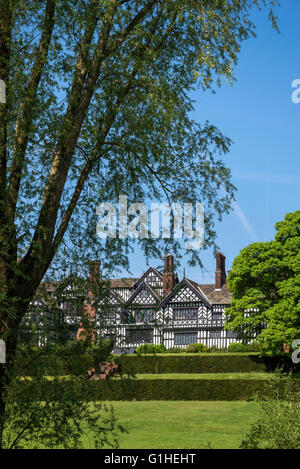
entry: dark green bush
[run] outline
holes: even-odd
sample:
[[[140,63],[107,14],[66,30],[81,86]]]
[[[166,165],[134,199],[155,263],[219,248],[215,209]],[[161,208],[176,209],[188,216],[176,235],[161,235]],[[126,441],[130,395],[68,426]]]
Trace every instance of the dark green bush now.
[[[228,352],[234,353],[241,352],[260,352],[261,350],[260,344],[258,342],[254,342],[249,344],[237,343],[233,343],[229,344],[228,348]]]
[[[255,342],[248,344],[248,351],[251,352],[260,352],[261,350],[261,346],[258,342]]]
[[[246,344],[240,343],[230,343],[228,347],[228,352],[233,353],[243,352],[247,352],[248,350],[248,346]]]
[[[225,373],[265,371],[277,368],[274,360],[261,358],[256,355],[231,355],[227,353],[223,353],[218,355],[205,354],[199,355],[195,354],[191,355],[185,354],[164,355],[158,354],[154,356],[146,355],[129,355],[115,356],[113,360],[118,363],[121,374],[128,374],[136,373],[145,374],[149,373],[153,374],[160,373]],[[292,361],[288,358],[289,363]]]
[[[103,400],[160,400],[171,400],[178,401],[183,400],[222,401],[245,400],[250,398],[257,392],[263,389],[266,380],[192,380],[170,379],[144,380],[121,380],[112,380],[105,383],[97,383],[93,389],[96,394],[96,398]],[[91,399],[88,395],[86,399]]]
[[[274,370],[278,367],[283,368],[287,371],[293,368],[299,368],[299,365],[294,365],[289,355],[274,357],[261,357],[256,354],[237,354],[223,353],[215,354],[211,353],[203,354],[197,354],[176,353],[163,355],[162,354],[146,355],[113,355],[112,360],[118,363],[120,372],[124,374],[152,373],[150,374],[163,373],[226,373],[245,372]],[[78,365],[84,369],[92,368],[94,361],[92,355],[78,353],[77,357],[74,361],[72,354],[63,353],[61,358],[60,363],[49,354],[44,355],[37,351],[31,353],[28,357],[28,364],[25,368],[27,377],[36,373],[35,364],[38,360],[38,365],[39,373],[49,376],[59,373],[62,375],[77,374],[80,372]]]
[[[185,349],[186,353],[195,353],[206,352],[207,350],[206,346],[204,344],[200,343],[195,343],[193,344],[189,344],[187,348]]]
[[[172,347],[168,349],[167,349],[165,353],[185,353],[186,351],[187,350],[177,347]]]
[[[88,382],[79,389],[74,389],[74,393],[78,398],[89,401],[95,398],[97,400],[122,400],[129,401],[136,400],[140,401],[145,400],[180,400],[227,401],[244,400],[251,399],[258,392],[264,392],[267,384],[265,379],[237,380],[224,380],[169,379],[143,380],[122,378],[124,379],[113,379],[106,381],[92,381]],[[300,380],[297,380],[296,386],[300,389]],[[45,392],[51,392],[51,385]]]
[[[257,421],[251,425],[247,435],[242,442],[240,448],[245,449],[300,449],[300,397],[299,380],[293,379],[292,375],[281,374],[278,370],[267,383],[267,387],[255,397],[259,407],[259,416]]]
[[[214,345],[212,346],[208,348],[207,347],[207,352],[210,353],[226,353],[227,351],[228,350],[224,347],[218,348],[218,347]]]
[[[152,354],[163,353],[167,350],[166,349],[164,345],[146,344],[144,344],[137,347],[136,352],[138,354]]]

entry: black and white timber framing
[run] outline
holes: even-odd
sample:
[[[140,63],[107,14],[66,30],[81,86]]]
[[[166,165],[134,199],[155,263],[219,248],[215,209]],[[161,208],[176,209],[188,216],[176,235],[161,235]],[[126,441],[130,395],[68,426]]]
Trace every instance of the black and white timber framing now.
[[[173,271],[173,255],[166,256],[171,260],[171,267],[160,272],[151,266],[139,279],[113,279],[109,281],[114,314],[110,315],[109,322],[110,330],[115,330],[115,350],[132,350],[144,343],[162,344],[167,348],[185,348],[192,343],[202,343],[208,347],[227,348],[230,343],[238,340],[233,332],[224,330],[225,320],[225,308],[230,306],[231,296],[226,287],[225,258],[221,253],[217,253],[216,284],[202,285],[187,278],[178,281]],[[94,305],[96,318],[102,318],[107,307],[107,301],[104,309],[101,299],[96,299]],[[166,287],[168,281],[171,277],[171,287]],[[101,328],[101,319],[98,324]],[[102,333],[106,332],[104,327]]]
[[[225,309],[230,307],[232,297],[226,287],[225,256],[220,253],[216,253],[216,271],[214,284],[199,284],[185,277],[180,282],[174,271],[172,254],[164,255],[164,266],[163,273],[150,266],[140,278],[124,278],[110,279],[106,281],[106,291],[105,296],[93,297],[88,310],[93,312],[99,334],[104,337],[113,337],[115,345],[115,352],[134,350],[140,345],[145,343],[162,344],[167,348],[185,348],[192,343],[201,343],[208,347],[227,348],[230,343],[238,341],[236,334],[225,329]],[[66,279],[63,283],[46,285],[51,298],[57,298],[56,311],[61,312],[67,331],[66,340],[78,336],[80,320],[74,322],[74,307],[70,296],[74,296],[74,289],[70,288],[70,279]],[[33,313],[38,323],[39,317],[46,315],[52,317],[54,313],[54,308],[40,300],[39,305],[41,314]],[[99,267],[101,262],[93,261],[90,266],[90,276],[100,277]],[[85,299],[81,297],[79,302],[84,303]],[[95,265],[98,265],[98,271],[94,271]],[[37,346],[44,343],[38,340]],[[75,293],[77,300],[80,295]]]

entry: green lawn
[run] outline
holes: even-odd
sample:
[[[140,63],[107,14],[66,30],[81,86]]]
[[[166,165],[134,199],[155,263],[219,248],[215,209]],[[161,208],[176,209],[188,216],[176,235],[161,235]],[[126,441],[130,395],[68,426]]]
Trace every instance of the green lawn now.
[[[261,372],[252,372],[250,373],[183,373],[179,374],[173,373],[149,374],[136,374],[134,379],[143,379],[147,380],[164,379],[212,379],[247,379],[245,380],[254,379],[270,379],[273,373]],[[117,375],[111,379],[121,379]]]
[[[258,415],[258,406],[253,402],[238,401],[234,402],[172,401],[161,401],[129,402],[120,401],[111,403],[120,423],[128,430],[129,434],[121,434],[120,441],[120,449],[200,449],[210,447],[218,449],[233,449],[238,448],[251,423],[255,422]],[[83,438],[84,448],[90,448],[87,435]]]
[[[251,372],[247,373],[169,373],[147,374],[136,374],[132,376],[124,374],[122,378],[117,374],[109,379],[117,380],[125,378],[131,376],[132,379],[142,380],[173,379],[201,379],[205,380],[224,379],[228,379],[232,380],[237,379],[243,379],[247,380],[252,379],[270,379],[273,373],[267,372]],[[29,376],[25,377],[20,377],[21,381],[26,380],[31,381],[32,377]],[[69,375],[63,375],[59,377],[60,380],[71,378]],[[54,380],[53,376],[45,376],[44,378],[49,381]],[[299,375],[295,375],[298,379]]]
[[[229,352],[205,352],[193,353],[181,352],[179,353],[169,353],[147,354],[122,354],[124,355],[118,354],[113,354],[113,357],[118,357],[125,356],[129,357],[146,356],[158,356],[156,357],[163,356],[216,356],[247,356],[251,355],[252,356],[257,356],[261,354],[258,352],[233,352],[235,353]]]

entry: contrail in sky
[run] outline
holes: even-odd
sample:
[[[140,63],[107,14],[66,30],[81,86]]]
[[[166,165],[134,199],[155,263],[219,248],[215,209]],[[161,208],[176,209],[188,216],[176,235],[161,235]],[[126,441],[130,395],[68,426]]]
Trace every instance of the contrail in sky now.
[[[232,205],[234,210],[234,211],[245,229],[248,234],[252,239],[253,241],[257,241],[258,239],[252,227],[249,222],[247,217],[239,205],[235,200]]]
[[[300,185],[300,177],[295,175],[289,174],[271,174],[265,175],[267,174],[257,172],[253,172],[233,171],[232,176],[237,179],[252,181],[261,182],[267,182],[283,184],[294,185]]]

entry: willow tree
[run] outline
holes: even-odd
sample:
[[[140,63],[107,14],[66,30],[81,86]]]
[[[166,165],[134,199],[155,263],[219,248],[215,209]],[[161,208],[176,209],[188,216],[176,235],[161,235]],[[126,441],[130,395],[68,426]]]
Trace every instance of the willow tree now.
[[[224,78],[231,83],[241,42],[254,34],[255,27],[250,17],[253,7],[269,6],[271,19],[275,25],[272,9],[277,0],[22,0],[0,0],[0,79],[6,83],[6,104],[0,104],[0,332],[7,345],[7,368],[12,363],[16,347],[16,331],[40,282],[58,254],[66,249],[64,243],[79,257],[95,244],[95,208],[100,201],[116,201],[119,194],[127,194],[131,200],[139,201],[148,198],[203,202],[206,206],[206,247],[214,242],[213,218],[229,210],[234,191],[229,172],[221,158],[229,149],[230,141],[211,123],[198,124],[191,119],[192,104],[190,91],[197,85],[203,90],[213,87]],[[110,240],[98,246],[98,256],[115,263],[127,258],[121,255],[129,240]],[[161,243],[150,239],[141,241],[147,255],[159,253]]]

